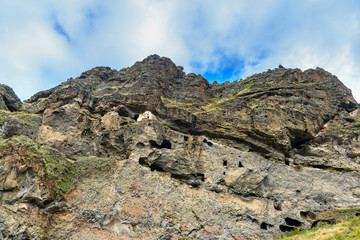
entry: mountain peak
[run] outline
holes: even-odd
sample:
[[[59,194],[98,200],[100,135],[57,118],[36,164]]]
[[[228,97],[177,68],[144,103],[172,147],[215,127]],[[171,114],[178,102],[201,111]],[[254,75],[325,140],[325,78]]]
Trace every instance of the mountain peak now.
[[[174,62],[169,58],[165,57],[161,57],[158,55],[154,54],[147,57],[141,61],[136,62],[129,70],[129,73],[136,74],[142,74],[151,78],[156,78],[164,80],[170,80],[168,79],[178,78],[184,75],[183,68],[180,66],[176,66]]]
[[[156,54],[151,54],[153,55],[150,55],[142,60],[142,63],[160,63],[168,61],[168,62],[172,62],[173,61],[169,58],[165,57],[160,57],[160,56]]]
[[[174,62],[169,58],[165,57],[160,57],[159,55],[155,54],[151,55],[150,55],[141,61],[140,62],[136,62],[135,65],[139,65],[139,64],[147,66],[155,65],[165,67],[170,67],[176,66]]]

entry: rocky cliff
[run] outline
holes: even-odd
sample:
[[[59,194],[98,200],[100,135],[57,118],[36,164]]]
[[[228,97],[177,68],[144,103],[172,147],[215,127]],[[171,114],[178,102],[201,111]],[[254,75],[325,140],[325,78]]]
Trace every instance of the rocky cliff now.
[[[97,67],[83,73],[75,79],[71,78],[54,88],[40,92],[22,103],[8,86],[0,86],[0,177],[0,239],[239,239],[272,239],[280,233],[296,228],[307,228],[323,220],[321,213],[329,209],[360,208],[360,110],[350,91],[336,77],[320,68],[303,71],[280,67],[233,83],[211,84],[199,74],[186,74],[168,58],[152,55],[128,68],[119,71],[104,67]]]

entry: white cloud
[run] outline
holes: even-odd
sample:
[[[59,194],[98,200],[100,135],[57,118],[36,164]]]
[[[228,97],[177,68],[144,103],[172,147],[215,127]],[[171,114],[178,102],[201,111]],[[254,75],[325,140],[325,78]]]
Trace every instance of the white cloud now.
[[[23,96],[28,96],[47,84],[44,80],[43,71],[51,65],[57,65],[57,61],[64,61],[67,53],[67,48],[65,44],[54,32],[50,31],[47,23],[39,16],[43,16],[43,9],[35,8],[31,6],[23,6],[13,2],[11,4],[7,3],[0,4],[0,8],[3,9],[4,14],[0,14],[0,28],[3,30],[0,35],[0,82],[7,84],[13,87],[18,95]],[[8,13],[16,9],[18,15],[12,15]]]
[[[22,99],[28,98],[37,91],[56,85],[70,77],[75,77],[83,71],[98,65],[107,65],[114,68],[126,67],[154,53],[171,58],[176,64],[183,65],[186,71],[193,71],[199,73],[228,71],[234,68],[232,79],[245,77],[251,74],[276,67],[281,64],[287,67],[309,68],[318,66],[322,67],[336,75],[353,90],[355,97],[360,100],[359,80],[360,48],[358,43],[360,39],[359,25],[360,19],[360,4],[357,0],[337,1],[314,0],[294,1],[278,0],[274,1],[260,0],[255,1],[237,0],[187,1],[141,0],[123,1],[107,0],[103,1],[85,0],[44,1],[26,2],[15,0],[0,2],[0,82],[10,85]]]

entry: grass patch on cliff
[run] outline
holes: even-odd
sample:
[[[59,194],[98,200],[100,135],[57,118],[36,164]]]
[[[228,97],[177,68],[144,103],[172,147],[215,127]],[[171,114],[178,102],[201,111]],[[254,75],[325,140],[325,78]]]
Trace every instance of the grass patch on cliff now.
[[[221,110],[219,108],[219,106],[233,99],[235,99],[236,96],[229,98],[222,98],[217,101],[214,102],[205,106],[202,106],[202,109],[205,111],[203,112],[208,112],[217,110]]]
[[[90,173],[97,170],[103,170],[108,167],[113,163],[113,159],[93,157],[95,156],[81,158],[76,161],[68,161],[60,163],[59,158],[56,158],[54,154],[46,156],[46,162],[45,160],[47,178],[54,178],[54,191],[62,196],[76,184],[80,178],[85,176]]]
[[[32,118],[37,118],[40,117],[36,114],[27,113],[23,112],[12,112],[8,111],[0,110],[3,113],[7,115],[15,116],[19,117]]]
[[[254,85],[257,83],[254,81],[252,82],[251,82],[247,84],[246,83],[245,89],[249,89]]]
[[[345,221],[352,218],[358,214],[360,213],[360,208],[352,208],[350,209],[334,209],[325,211],[318,214],[318,219],[324,219],[334,223],[337,223]]]
[[[341,240],[349,240],[360,239],[360,217],[356,217],[337,224],[324,226],[319,228],[312,228],[308,230],[302,231],[296,231],[290,232],[282,236],[277,240],[326,240],[330,239]]]
[[[330,239],[347,240],[360,239],[360,216],[355,216],[359,214],[360,210],[358,207],[353,209],[340,209],[328,210],[318,214],[317,219],[319,219],[318,226],[303,231],[299,230],[292,231],[284,234],[277,240],[325,240]],[[328,224],[324,225],[324,221],[325,222],[337,223],[335,224]]]
[[[122,96],[128,96],[141,95],[145,95],[145,93],[141,92],[131,93],[133,92],[122,92],[119,90],[126,88],[127,88],[132,85],[126,84],[128,85],[114,86],[110,86],[101,88],[90,86],[91,94],[96,97],[99,98],[103,98],[109,96],[113,96],[116,94],[118,94]]]
[[[239,92],[237,92],[237,91],[227,97],[223,97],[223,96],[221,93],[218,98],[212,99],[210,99],[210,103],[208,105],[202,106],[203,112],[199,112],[195,114],[197,114],[214,111],[219,111],[223,110],[220,107],[221,105],[233,100],[245,94],[252,92],[251,87],[257,84],[256,83],[255,81],[251,81],[249,82],[244,82],[241,84],[246,84],[243,89]],[[258,93],[254,93],[253,95],[258,95]],[[248,96],[248,98],[251,98],[252,96]]]
[[[164,104],[167,108],[175,108],[185,110],[189,112],[191,112],[192,108],[192,105],[193,107],[194,103],[188,103],[180,102],[170,99],[163,97],[161,97],[161,99]]]
[[[237,98],[238,96],[247,92],[249,92],[248,87],[240,92],[237,92],[233,93],[230,97],[224,98],[223,98],[222,94],[221,97],[215,98],[213,98],[209,100],[210,102],[208,105],[202,106],[202,112],[197,112],[196,114],[204,113],[205,112],[210,112],[212,111],[223,110],[219,107],[223,104],[233,100]]]
[[[0,110],[0,124],[6,122],[6,120],[16,120],[20,123],[25,125],[29,125],[29,126],[34,124],[34,122],[40,121],[40,119],[39,115],[22,112],[13,112],[2,110]]]
[[[357,121],[349,125],[345,125],[340,122],[334,123],[331,124],[326,130],[326,131],[331,133],[332,132],[335,134],[341,133],[346,134],[360,133],[360,128],[359,130],[360,124],[360,120],[355,120]]]
[[[358,118],[354,120],[356,120],[356,121],[354,125],[356,127],[360,127],[360,118]]]

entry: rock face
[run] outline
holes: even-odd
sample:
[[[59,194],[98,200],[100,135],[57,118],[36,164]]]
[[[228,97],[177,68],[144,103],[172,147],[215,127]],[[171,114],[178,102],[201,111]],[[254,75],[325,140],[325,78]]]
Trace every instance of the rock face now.
[[[0,109],[3,110],[15,111],[19,110],[20,106],[21,106],[21,102],[12,89],[8,86],[1,84],[0,85]]]
[[[307,228],[319,222],[321,212],[329,209],[360,207],[360,110],[350,91],[334,76],[320,68],[303,71],[296,69],[277,68],[237,82],[210,85],[201,75],[186,74],[168,58],[152,55],[128,68],[119,71],[104,67],[97,67],[83,73],[76,79],[70,79],[56,87],[36,94],[22,104],[22,112],[1,111],[0,174],[0,238],[11,239],[176,239],[183,237],[194,239],[271,239],[276,235],[295,228]],[[18,109],[7,104],[7,110],[14,111]]]

